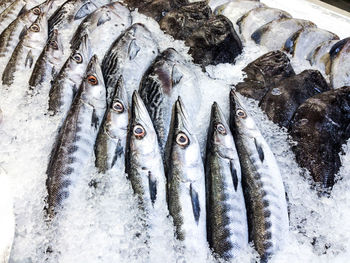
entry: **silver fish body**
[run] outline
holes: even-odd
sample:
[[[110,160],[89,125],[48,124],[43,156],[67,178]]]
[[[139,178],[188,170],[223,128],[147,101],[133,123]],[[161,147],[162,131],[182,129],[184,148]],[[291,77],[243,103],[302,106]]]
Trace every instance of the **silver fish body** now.
[[[199,144],[197,139],[193,132],[190,121],[180,97],[174,104],[172,122],[167,147],[166,159],[167,193],[168,207],[175,226],[177,239],[181,240],[183,245],[187,250],[195,252],[198,256],[197,261],[202,262],[198,259],[204,254],[207,249],[206,234],[205,176]]]
[[[16,72],[25,70],[29,70],[33,67],[35,63],[46,43],[47,39],[47,19],[45,14],[41,14],[35,21],[27,30],[22,39],[20,40],[4,70],[2,77],[2,83],[5,85],[11,85],[14,80],[14,76]]]
[[[24,0],[15,0],[12,4],[5,9],[0,15],[0,33],[1,33],[9,26],[12,21],[14,21],[22,9],[26,4],[26,1]]]
[[[61,63],[62,65],[61,59],[63,55],[63,49],[61,41],[61,37],[58,31],[54,30],[47,42],[45,47],[39,57],[35,65],[31,76],[29,80],[29,86],[33,89],[40,85],[44,83],[49,83],[58,73],[60,69]]]
[[[238,155],[231,132],[227,123],[219,106],[215,101],[212,107],[210,124],[208,133],[206,159],[206,180],[207,214],[207,233],[209,245],[215,253],[225,260],[230,260],[238,256],[242,250],[246,248],[248,244],[248,229],[245,202],[241,182],[241,169]]]
[[[239,156],[242,172],[242,184],[245,197],[248,219],[248,227],[250,240],[254,241],[255,248],[263,260],[267,260],[281,249],[282,249],[288,239],[289,223],[285,191],[279,168],[273,154],[265,140],[256,126],[252,118],[243,107],[241,102],[233,90],[231,91],[230,98],[230,124]]]
[[[151,33],[144,25],[137,23],[129,28],[114,42],[106,53],[102,63],[102,68],[106,85],[110,100],[114,88],[120,76],[123,76],[128,97],[130,102],[133,91],[138,89],[143,75],[156,57],[158,53],[158,45]]]
[[[7,7],[11,5],[14,1],[15,0],[4,0],[0,2],[0,13],[2,13],[5,9],[6,11]]]
[[[68,198],[71,184],[78,177],[82,175],[82,171],[93,154],[93,148],[106,108],[106,92],[101,71],[97,57],[93,56],[90,61],[78,93],[67,116],[63,125],[60,130],[56,143],[51,154],[50,160],[47,171],[47,179],[46,184],[48,192],[48,208],[47,206],[48,215],[52,218],[64,205],[64,200]]]
[[[330,72],[331,61],[329,52],[334,45],[339,41],[337,40],[329,40],[323,42],[313,49],[309,54],[308,58],[307,58],[312,66],[317,66],[321,71],[326,73],[327,75],[331,73]]]
[[[168,135],[171,118],[171,107],[180,95],[183,95],[185,105],[186,105],[191,117],[195,117],[199,110],[201,102],[201,94],[199,90],[197,77],[183,57],[174,49],[168,48],[159,55],[144,75],[140,85],[139,92],[145,104],[153,122],[158,135],[161,151],[163,152]]]
[[[125,164],[126,141],[127,137],[127,132],[129,117],[129,111],[128,100],[123,79],[121,76],[116,87],[112,102],[106,113],[103,123],[101,126],[96,142],[95,149],[95,153],[96,159],[95,164],[99,171],[100,172],[104,173],[109,170],[117,170],[119,171],[124,170]]]
[[[56,77],[52,82],[50,91],[49,96],[49,110],[54,114],[61,113],[64,119],[69,109],[71,104],[83,78],[86,68],[91,57],[92,56],[91,51],[89,40],[87,35],[85,35],[82,40],[80,45],[78,49],[72,52],[72,53],[65,63]]]
[[[349,75],[350,69],[350,37],[345,39],[341,40],[333,46],[329,52],[331,59],[331,70],[330,75],[331,85],[335,88],[340,88],[344,86],[350,86],[350,73]]]

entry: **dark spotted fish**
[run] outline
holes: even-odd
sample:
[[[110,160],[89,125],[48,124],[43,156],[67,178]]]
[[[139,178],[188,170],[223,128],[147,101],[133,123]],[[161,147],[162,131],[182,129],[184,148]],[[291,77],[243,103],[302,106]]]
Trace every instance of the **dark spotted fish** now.
[[[206,161],[206,186],[207,208],[207,234],[209,245],[218,256],[226,260],[231,260],[239,255],[242,250],[248,246],[248,229],[246,211],[241,182],[241,169],[238,155],[232,135],[221,110],[215,101],[211,111],[211,116],[207,142]]]
[[[68,115],[61,128],[55,145],[51,154],[50,160],[47,171],[47,179],[46,184],[48,192],[48,205],[47,210],[48,214],[51,218],[64,206],[63,201],[68,198],[71,184],[78,177],[82,175],[82,171],[93,154],[93,148],[106,108],[106,92],[101,71],[97,57],[94,56],[90,61],[82,83],[72,105]]]
[[[127,132],[129,116],[129,108],[127,95],[122,75],[117,83],[114,96],[111,104],[108,110],[107,110],[96,141],[95,152],[96,159],[95,164],[99,171],[100,172],[104,173],[109,170],[115,170],[120,171],[124,170],[125,162],[125,155]]]
[[[230,96],[230,125],[232,130],[240,161],[242,172],[242,183],[247,209],[248,220],[249,238],[254,242],[255,248],[263,261],[267,261],[272,255],[276,253],[285,245],[288,238],[289,224],[285,191],[279,168],[273,154],[265,140],[256,126],[252,118],[243,107],[239,99],[232,89]]]

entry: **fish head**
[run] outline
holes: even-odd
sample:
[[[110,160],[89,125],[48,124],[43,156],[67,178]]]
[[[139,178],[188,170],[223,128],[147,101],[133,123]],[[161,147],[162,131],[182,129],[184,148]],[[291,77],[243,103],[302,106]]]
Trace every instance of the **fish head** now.
[[[90,41],[88,35],[86,34],[81,38],[79,46],[76,50],[73,51],[69,59],[71,63],[69,63],[71,70],[73,70],[77,67],[79,67],[82,65],[87,65],[88,61],[90,61],[90,60],[92,56],[92,51]]]
[[[131,115],[130,130],[130,146],[133,151],[137,153],[139,152],[143,155],[149,154],[154,150],[154,145],[158,144],[157,135],[154,129],[152,121],[144,104],[140,96],[137,91],[134,91],[132,97]]]
[[[110,109],[107,114],[106,121],[106,130],[109,135],[113,138],[117,138],[120,130],[127,130],[128,122],[128,99],[126,89],[125,89],[123,76],[120,76],[117,82],[115,90],[115,94],[112,101]]]
[[[100,64],[96,55],[94,55],[89,62],[86,71],[82,84],[82,95],[81,97],[84,102],[90,105],[95,108],[106,108],[106,94],[107,94],[101,69]]]
[[[214,102],[211,109],[211,114],[208,141],[209,139],[210,150],[215,151],[223,158],[228,159],[234,159],[234,154],[233,149],[235,149],[234,141],[233,141],[231,132],[229,126],[226,121],[222,111],[218,104]]]
[[[59,62],[64,53],[63,50],[63,45],[62,41],[61,36],[57,29],[54,29],[47,43],[47,47],[49,52],[50,52],[52,58],[56,59]]]
[[[46,14],[40,14],[27,30],[27,31],[24,37],[26,42],[31,44],[29,45],[34,47],[36,43],[42,43],[42,39],[47,39],[48,31],[48,23],[47,19]]]

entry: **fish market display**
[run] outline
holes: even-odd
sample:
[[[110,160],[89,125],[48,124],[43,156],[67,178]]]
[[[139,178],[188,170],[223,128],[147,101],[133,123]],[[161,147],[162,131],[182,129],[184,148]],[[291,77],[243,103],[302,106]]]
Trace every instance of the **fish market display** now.
[[[234,91],[231,91],[230,98],[230,124],[240,158],[242,173],[242,180],[247,209],[248,224],[250,240],[253,240],[257,251],[263,260],[266,260],[284,246],[288,237],[289,223],[287,208],[287,203],[285,197],[285,191],[280,172],[274,156],[265,140],[257,128],[253,120],[248,114]]]
[[[207,205],[207,230],[208,242],[213,251],[226,260],[234,259],[248,243],[248,232],[246,211],[241,182],[241,169],[238,155],[230,129],[226,122],[222,112],[216,101],[212,107],[210,124],[208,134],[206,160],[206,183]]]
[[[350,56],[350,38],[347,38],[340,41],[333,46],[329,52],[331,59],[331,74],[330,72],[331,82],[333,88],[341,88],[339,87],[350,85],[350,79],[349,70],[350,62],[349,64]]]
[[[69,189],[76,179],[82,172],[81,167],[85,165],[91,156],[93,150],[93,146],[106,109],[106,92],[102,74],[97,57],[93,56],[89,63],[82,83],[72,105],[58,136],[58,139],[53,149],[47,171],[47,180],[46,184],[48,191],[48,205],[47,209],[49,217],[53,217],[61,209],[66,198],[69,197]]]

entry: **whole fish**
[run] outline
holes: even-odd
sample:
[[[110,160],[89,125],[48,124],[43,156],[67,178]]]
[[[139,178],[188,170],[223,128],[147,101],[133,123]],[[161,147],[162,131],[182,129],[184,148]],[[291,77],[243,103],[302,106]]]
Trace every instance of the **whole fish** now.
[[[138,89],[143,75],[156,57],[158,53],[158,45],[151,33],[144,25],[137,23],[129,28],[114,42],[106,53],[102,63],[102,69],[108,93],[108,98],[110,99],[114,92],[113,90],[120,76],[123,76],[129,101],[130,102],[133,91]]]
[[[307,58],[312,66],[316,66],[322,71],[326,73],[327,75],[330,74],[331,61],[329,52],[334,45],[339,41],[337,40],[328,40],[330,41],[325,41],[320,44],[309,53],[308,58]]]
[[[12,21],[16,19],[16,18],[20,13],[20,12],[25,5],[26,5],[26,1],[24,0],[15,0],[12,4],[5,9],[0,15],[0,33],[2,33],[9,25]]]
[[[340,41],[333,46],[329,52],[331,59],[331,67],[330,78],[333,88],[340,88],[344,86],[350,86],[350,73],[349,75],[350,69],[350,38],[347,38]]]
[[[255,43],[262,45],[268,48],[269,51],[275,50],[282,49],[287,39],[292,35],[299,30],[303,28],[309,28],[316,27],[316,25],[309,21],[300,19],[290,18],[282,18],[280,19],[274,20],[262,26],[255,31],[251,36]]]
[[[167,181],[167,196],[169,212],[172,217],[175,226],[177,239],[181,240],[183,245],[187,250],[196,252],[194,253],[198,255],[197,262],[204,262],[200,260],[207,249],[206,234],[206,216],[205,193],[205,177],[202,159],[199,144],[183,104],[179,96],[174,106],[171,125],[171,129],[167,145],[166,171]]]
[[[22,37],[23,34],[25,34],[26,28],[30,26],[36,20],[39,15],[46,14],[51,7],[53,0],[48,0],[19,15],[0,35],[0,57],[1,61],[3,61],[10,57],[13,51]]]
[[[96,159],[95,164],[99,171],[103,173],[114,168],[124,168],[125,162],[125,155],[127,132],[129,116],[128,112],[129,112],[128,100],[122,75],[117,83],[114,96],[111,105],[107,111],[102,125],[101,126],[96,142],[95,149],[95,153]]]
[[[239,32],[241,35],[243,40],[246,41],[251,40],[251,35],[260,27],[274,20],[282,18],[291,18],[292,16],[288,13],[282,10],[268,7],[259,7],[251,10],[245,14],[237,20],[237,24],[239,28]]]
[[[302,59],[307,59],[310,53],[316,47],[321,43],[325,41],[334,40],[339,40],[339,37],[333,33],[323,29],[315,28],[302,28],[287,39],[284,46],[284,49],[295,57]]]
[[[47,19],[45,14],[40,14],[32,25],[28,28],[16,47],[11,57],[4,70],[2,77],[2,81],[3,85],[11,85],[14,80],[14,74],[19,71],[27,70],[31,69],[34,65],[41,52],[45,45],[47,40]]]
[[[63,125],[60,130],[57,140],[51,155],[47,171],[47,179],[46,184],[48,192],[48,208],[47,206],[48,215],[52,218],[63,206],[63,201],[69,196],[70,186],[75,179],[82,175],[82,171],[93,153],[93,148],[106,108],[106,92],[102,74],[97,57],[93,56],[90,61],[85,74],[84,79],[75,98],[71,108]]]
[[[256,126],[252,118],[243,107],[239,99],[233,90],[230,92],[230,125],[232,130],[240,161],[242,172],[242,184],[245,197],[248,219],[249,238],[254,241],[255,247],[262,260],[266,261],[274,254],[284,246],[288,238],[289,226],[286,197],[283,183],[277,163],[273,154],[265,140]]]
[[[49,110],[54,114],[60,113],[64,117],[68,111],[70,107],[74,97],[82,81],[86,68],[91,57],[92,56],[91,51],[89,40],[87,35],[85,35],[82,40],[80,45],[78,49],[72,52],[72,53],[65,63],[56,77],[52,82],[50,91],[49,96]]]
[[[166,199],[166,181],[162,158],[157,140],[157,135],[154,129],[153,125],[146,108],[136,90],[132,96],[132,100],[130,124],[128,134],[128,138],[126,170],[130,179],[134,193],[138,196],[140,207],[148,214],[150,219],[158,216],[157,210],[165,210],[167,206]]]
[[[63,55],[63,47],[61,41],[61,37],[57,29],[55,29],[49,38],[45,47],[39,57],[35,65],[31,76],[29,80],[29,84],[32,89],[44,83],[49,83],[58,73],[60,69],[61,64],[61,59]]]
[[[241,182],[241,169],[237,152],[232,135],[221,110],[217,103],[214,101],[211,112],[210,126],[208,132],[206,159],[206,176],[207,210],[207,233],[209,245],[215,253],[225,260],[230,260],[236,257],[248,244],[248,228],[245,204]]]
[[[119,2],[114,2],[114,3],[103,6],[97,9],[92,13],[85,18],[81,23],[70,41],[71,45],[71,49],[76,49],[79,44],[81,38],[86,34],[88,34],[90,38],[93,50],[95,50],[96,55],[102,60],[106,52],[111,45],[119,36],[122,32],[130,26],[132,21],[130,11],[126,6]]]
[[[139,91],[140,95],[144,102],[152,120],[158,136],[158,139],[161,150],[163,152],[168,135],[171,118],[171,107],[177,99],[180,94],[187,94],[184,97],[185,102],[188,106],[191,117],[195,116],[198,112],[200,107],[201,99],[199,88],[197,84],[198,81],[196,75],[188,65],[183,57],[175,49],[169,48],[162,52],[156,59],[144,75],[141,82]]]

